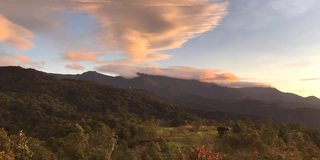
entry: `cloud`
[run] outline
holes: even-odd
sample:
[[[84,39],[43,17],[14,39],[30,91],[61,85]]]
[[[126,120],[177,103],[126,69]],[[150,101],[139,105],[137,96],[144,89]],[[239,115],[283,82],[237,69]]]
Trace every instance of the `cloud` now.
[[[305,79],[301,79],[301,81],[320,81],[320,78],[307,78]]]
[[[82,43],[81,48],[88,50],[97,51],[94,49],[105,50],[111,50],[116,53],[123,52],[127,57],[127,63],[138,64],[162,60],[170,58],[170,56],[159,52],[164,50],[178,48],[192,38],[215,28],[226,13],[227,3],[220,0],[218,2],[205,0],[178,0],[174,1],[168,0],[72,0],[47,0],[43,1],[35,0],[1,0],[0,5],[0,12],[5,18],[1,25],[1,29],[10,24],[10,27],[6,27],[6,31],[12,33],[9,39],[7,35],[1,34],[0,41],[5,41],[16,48],[25,49],[30,49],[32,46],[32,42],[29,38],[34,35],[41,38],[51,38],[51,42],[60,42],[57,47],[68,50],[73,50],[67,46],[76,47]],[[100,34],[95,33],[86,38],[92,40],[96,38],[101,41],[87,43],[76,39],[73,41],[69,36],[76,36],[77,33],[64,34],[66,25],[64,24],[70,24],[67,17],[68,13],[83,14],[83,13],[91,15],[98,23],[94,32],[99,32]],[[104,47],[96,46],[102,42]],[[90,33],[92,31],[84,31]]]
[[[0,14],[0,31],[1,29],[0,36],[0,42],[3,42],[8,44],[14,48],[25,50],[29,49],[33,47],[33,43],[29,38],[33,36],[33,33],[30,31],[10,21],[5,17]]]
[[[180,66],[164,68],[154,67],[140,67],[128,65],[110,64],[106,65],[95,68],[101,72],[119,75],[123,77],[130,78],[137,77],[138,73],[142,73],[151,75],[155,75],[164,76],[183,79],[187,79],[198,80],[202,82],[213,83],[219,84],[225,86],[236,88],[241,87],[266,86],[269,86],[261,83],[247,82],[242,81],[237,75],[219,70],[201,69],[189,67]]]
[[[74,70],[82,70],[85,68],[81,65],[76,63],[72,64],[69,64],[65,66],[66,68]]]
[[[12,47],[22,49],[30,49],[33,45],[30,37],[36,37],[41,40],[41,45],[45,42],[54,44],[58,48],[62,48],[67,43],[65,30],[64,26],[69,23],[67,22],[68,13],[76,12],[76,7],[73,0],[19,0],[0,0],[0,15],[8,20],[12,24],[9,26],[16,26],[11,28],[11,34],[13,29],[18,34],[16,38],[7,43]],[[71,41],[72,42],[77,42],[74,37],[73,41],[70,40],[69,45]],[[3,31],[3,26],[0,26],[1,32]],[[58,44],[54,43],[58,42]]]
[[[62,17],[58,15],[63,12],[68,12],[73,11],[74,6],[75,6],[72,0],[40,0],[42,1],[36,0],[1,0],[0,5],[0,13],[11,20],[28,29],[40,33],[44,33],[52,30],[61,26],[62,22]]]
[[[174,1],[168,0],[86,0],[78,1],[80,6],[80,10],[88,12],[94,15],[101,25],[105,32],[103,38],[106,44],[122,51],[126,53],[130,60],[137,63],[142,63],[147,60],[148,61],[152,55],[160,51],[170,49],[179,48],[186,42],[192,38],[210,30],[216,27],[226,12],[227,4],[220,2],[212,2],[204,0],[178,0]],[[157,58],[153,60],[158,60]]]
[[[34,61],[25,56],[19,55],[14,56],[10,55],[0,55],[0,66],[21,66],[25,67],[40,68],[44,65],[44,62],[40,62]]]
[[[96,62],[97,60],[97,55],[93,53],[89,52],[84,52],[74,51],[71,51],[64,53],[64,59],[70,61],[74,61],[76,62],[83,61]]]
[[[275,10],[288,17],[296,16],[304,13],[310,10],[314,5],[317,1],[318,0],[273,0],[269,3],[271,7],[271,8]]]
[[[174,67],[165,68],[153,67],[140,67],[128,65],[111,64],[109,65],[101,66],[97,68],[98,71],[111,73],[118,74],[123,77],[130,78],[138,76],[138,73],[142,73],[146,74],[173,77],[185,79],[190,79],[199,80],[205,82],[220,82],[218,81],[229,82],[238,81],[241,79],[240,78],[233,74],[224,72],[218,70],[200,69],[189,67],[180,66]]]

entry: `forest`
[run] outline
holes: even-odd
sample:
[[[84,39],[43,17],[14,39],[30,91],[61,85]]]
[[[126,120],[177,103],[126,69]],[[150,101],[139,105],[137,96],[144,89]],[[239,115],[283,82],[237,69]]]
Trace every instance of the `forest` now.
[[[131,89],[122,89],[81,80],[59,79],[51,75],[31,69],[23,69],[19,67],[1,67],[0,73],[0,160],[7,160],[316,160],[320,159],[320,128],[307,126],[297,123],[283,123],[267,118],[236,116],[225,119],[217,118],[213,115],[202,116],[179,105],[167,99],[146,91]]]

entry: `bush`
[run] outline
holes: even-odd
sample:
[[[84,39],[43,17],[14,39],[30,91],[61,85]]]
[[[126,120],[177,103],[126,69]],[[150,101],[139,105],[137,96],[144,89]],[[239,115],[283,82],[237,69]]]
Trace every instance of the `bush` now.
[[[198,146],[193,148],[187,152],[183,152],[179,149],[176,159],[179,160],[222,160],[220,156],[215,152],[211,149],[205,146]]]

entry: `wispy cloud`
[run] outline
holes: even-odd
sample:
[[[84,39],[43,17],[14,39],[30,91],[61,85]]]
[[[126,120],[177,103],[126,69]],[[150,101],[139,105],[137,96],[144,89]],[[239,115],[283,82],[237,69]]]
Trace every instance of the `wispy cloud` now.
[[[67,12],[73,11],[75,7],[73,0],[40,0],[42,1],[36,0],[0,0],[0,13],[12,21],[34,32],[40,33],[44,33],[49,32],[63,25],[63,19],[59,15],[59,14]]]
[[[320,81],[320,78],[304,78],[306,79],[301,79],[301,81]]]
[[[75,64],[67,64],[65,67],[69,69],[76,70],[82,70],[85,68],[83,66],[77,63],[73,63]]]
[[[14,48],[20,49],[23,50],[29,49],[33,47],[33,43],[29,38],[33,36],[33,33],[30,31],[12,22],[5,17],[0,14],[0,42],[8,43],[8,44]]]
[[[74,51],[71,51],[64,53],[64,57],[63,57],[65,60],[78,62],[83,61],[96,62],[97,60],[97,54],[89,52]]]
[[[317,1],[318,0],[273,0],[269,3],[271,7],[272,8],[277,11],[286,16],[290,17],[299,15],[304,13],[310,10],[314,5]]]
[[[0,66],[21,66],[25,67],[40,68],[44,65],[44,62],[42,62],[34,61],[25,56],[21,55],[15,55],[17,56],[9,55],[0,55]]]

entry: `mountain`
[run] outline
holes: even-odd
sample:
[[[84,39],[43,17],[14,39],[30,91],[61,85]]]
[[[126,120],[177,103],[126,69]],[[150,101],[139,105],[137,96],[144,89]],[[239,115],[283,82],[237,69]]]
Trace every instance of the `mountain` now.
[[[136,116],[142,119],[149,119],[153,118],[170,121],[174,121],[181,118],[185,121],[197,119],[197,117],[186,112],[181,107],[170,102],[156,95],[134,90],[128,90],[107,86],[103,86],[90,82],[78,80],[72,80],[68,79],[60,80],[49,74],[31,69],[25,69],[18,67],[0,67],[0,123],[2,128],[6,128],[10,131],[17,131],[18,128],[22,128],[27,132],[40,126],[41,121],[52,122],[53,126],[56,120],[63,119],[67,117],[78,119],[82,119],[84,115],[92,119],[99,119],[104,113],[106,117],[110,111],[119,117]],[[27,125],[21,122],[29,122]],[[6,113],[11,113],[9,117]]]
[[[250,88],[230,88],[221,86],[211,83],[205,83],[194,80],[188,80],[154,75],[138,74],[138,77],[130,79],[119,77],[113,77],[90,71],[82,74],[74,75],[67,75],[55,74],[55,76],[61,79],[74,79],[91,81],[99,84],[131,89],[137,89],[147,91],[169,99],[184,107],[195,111],[200,110],[204,112],[214,111],[215,112],[226,112],[234,114],[246,115],[250,115],[273,118],[280,121],[287,122],[300,122],[308,124],[316,125],[320,124],[320,100],[315,97],[309,97],[305,98],[291,93],[285,93],[273,88],[252,87]]]
[[[149,148],[153,149],[152,145],[156,146],[165,145],[165,140],[156,135],[157,130],[153,127],[160,124],[164,126],[173,127],[182,125],[188,122],[200,120],[200,118],[187,112],[179,106],[172,103],[156,95],[135,90],[122,89],[108,86],[102,86],[92,82],[77,80],[65,79],[61,80],[49,74],[31,69],[26,69],[19,67],[0,67],[0,159],[14,159],[47,160],[70,159],[84,160],[95,159],[102,160],[112,156],[112,160],[135,159],[141,159],[141,157],[149,153]],[[166,153],[163,150],[161,154]]]
[[[256,116],[266,118],[272,118],[282,122],[295,123],[297,122],[315,126],[320,125],[320,114],[319,99],[314,97],[304,98],[293,94],[283,93],[273,88],[241,88],[237,89],[224,87],[214,84],[204,83],[194,80],[186,80],[174,78],[141,74],[137,78],[128,79],[121,77],[114,77],[108,76],[95,72],[88,72],[78,75],[70,75],[50,74],[30,69],[25,69],[17,67],[1,67],[0,72],[1,76],[0,81],[0,92],[6,91],[15,92],[22,94],[30,92],[39,94],[43,91],[48,92],[56,97],[67,96],[71,97],[64,99],[69,103],[70,100],[78,106],[86,107],[82,104],[78,104],[78,102],[92,103],[92,99],[100,98],[107,93],[111,95],[118,95],[123,99],[116,98],[117,102],[113,102],[112,96],[103,98],[109,103],[116,104],[128,103],[128,108],[123,108],[118,110],[125,110],[131,114],[138,114],[145,113],[146,117],[154,116],[169,119],[177,119],[176,113],[172,106],[176,106],[185,113],[186,116],[191,113],[195,116],[219,120],[224,119],[230,119],[245,116]],[[95,111],[102,111],[116,109],[109,105],[110,108],[101,107],[108,105],[99,101],[96,105],[89,110]],[[79,93],[88,94],[87,98],[74,100]],[[147,102],[158,105],[144,104],[144,108],[139,108],[138,102]],[[131,95],[136,95],[137,99],[133,102],[129,99]],[[69,91],[72,85],[74,90],[78,87],[78,90]],[[169,108],[165,109],[156,106],[164,106]],[[83,89],[82,85],[89,88]],[[99,87],[102,83],[103,88]],[[77,83],[77,87],[73,86]],[[93,93],[96,89],[97,93]],[[165,113],[170,111],[172,113]],[[150,106],[151,108],[145,106]]]
[[[92,72],[86,73],[88,79],[94,78],[104,83],[107,79],[119,86],[126,85],[121,88],[109,85],[103,85],[88,81],[78,80],[71,75],[67,78],[63,75],[54,75],[31,69],[26,69],[19,67],[0,67],[0,159],[56,160],[60,159],[75,160],[129,160],[133,159],[150,160],[175,160],[181,159],[196,160],[204,154],[208,157],[223,157],[218,159],[242,160],[253,159],[305,159],[317,159],[320,155],[320,130],[298,124],[283,124],[267,119],[249,116],[240,116],[219,111],[222,107],[225,111],[242,112],[246,114],[265,114],[277,117],[287,117],[286,121],[295,120],[306,122],[313,120],[319,122],[319,111],[315,109],[297,108],[281,108],[278,102],[271,106],[264,102],[256,100],[233,98],[231,102],[226,102],[210,99],[209,95],[199,93],[208,87],[207,93],[213,93],[214,89],[220,90],[226,95],[242,93],[237,90],[229,89],[212,84],[205,84],[195,81],[189,81],[164,77],[156,77],[156,80],[149,78],[154,76],[142,75],[143,81],[139,77],[129,85],[130,80],[119,77],[110,77]],[[135,89],[133,84],[140,84],[140,88],[144,86],[170,94],[171,99],[164,98],[145,90]],[[163,85],[171,87],[182,85],[186,87],[176,91],[170,88],[162,89]],[[193,94],[188,88],[192,87],[199,96]],[[269,108],[268,112],[260,108]],[[224,97],[223,101],[227,101],[228,97]]]
[[[139,76],[131,79],[127,79],[122,77],[114,77],[108,76],[94,71],[90,71],[82,74],[74,75],[66,75],[56,74],[56,76],[60,78],[77,79],[92,81],[96,83],[107,85],[115,86],[123,88],[133,88],[145,90],[153,92],[163,96],[170,97],[176,97],[184,95],[193,95],[225,102],[247,99],[257,100],[265,102],[274,102],[297,103],[302,103],[310,107],[313,105],[320,105],[320,99],[313,97],[309,97],[305,98],[291,93],[285,93],[278,90],[274,88],[266,87],[259,87],[237,88],[230,88],[217,85],[213,83],[206,83],[195,80],[189,80],[160,76],[143,74],[139,73]]]

